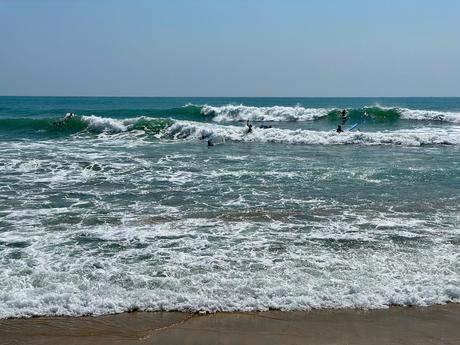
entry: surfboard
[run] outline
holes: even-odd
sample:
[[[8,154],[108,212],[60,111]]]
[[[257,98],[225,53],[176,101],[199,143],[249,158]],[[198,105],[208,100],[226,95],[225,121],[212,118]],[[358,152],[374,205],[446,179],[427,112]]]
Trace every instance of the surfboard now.
[[[349,128],[345,130],[347,131],[351,131],[358,126],[358,123],[356,123],[354,124]]]

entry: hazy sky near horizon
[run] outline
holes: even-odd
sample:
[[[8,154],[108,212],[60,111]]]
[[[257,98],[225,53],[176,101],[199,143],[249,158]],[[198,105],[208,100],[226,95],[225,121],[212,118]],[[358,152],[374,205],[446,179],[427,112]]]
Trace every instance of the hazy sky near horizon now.
[[[231,1],[199,0],[130,1],[106,0],[0,0],[0,95],[151,96],[460,96],[460,0],[394,0],[380,1],[358,0],[284,0],[235,0]]]

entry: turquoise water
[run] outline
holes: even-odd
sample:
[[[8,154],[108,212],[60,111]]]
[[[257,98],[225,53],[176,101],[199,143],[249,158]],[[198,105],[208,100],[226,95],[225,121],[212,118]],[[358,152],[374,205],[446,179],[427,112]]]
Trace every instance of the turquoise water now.
[[[385,308],[391,305],[427,305],[460,301],[460,98],[336,98],[102,98],[0,97],[0,317],[101,314],[137,309],[199,311],[334,308]],[[339,123],[345,128],[359,122],[357,130],[340,134],[334,131]],[[248,118],[255,124],[253,133],[246,133],[245,122]],[[346,107],[350,117],[344,122],[337,114]],[[67,112],[76,112],[75,118],[60,122]],[[209,147],[203,137],[211,138],[216,145]],[[260,124],[272,125],[270,129],[258,128]]]

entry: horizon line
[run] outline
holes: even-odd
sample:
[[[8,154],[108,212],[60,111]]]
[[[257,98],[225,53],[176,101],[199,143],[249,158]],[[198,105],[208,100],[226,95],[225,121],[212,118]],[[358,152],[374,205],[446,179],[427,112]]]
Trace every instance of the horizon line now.
[[[127,96],[117,95],[0,95],[0,97],[44,97],[67,98],[134,98],[460,98],[460,94],[459,96],[135,96],[131,95]]]

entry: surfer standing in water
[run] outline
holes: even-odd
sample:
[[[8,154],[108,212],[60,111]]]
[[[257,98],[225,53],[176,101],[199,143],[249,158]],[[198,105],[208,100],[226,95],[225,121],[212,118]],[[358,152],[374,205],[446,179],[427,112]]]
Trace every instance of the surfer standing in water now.
[[[343,131],[341,127],[341,125],[338,125],[337,129],[336,130],[337,133],[342,133]]]
[[[252,125],[249,120],[249,118],[246,123],[247,129],[247,133],[252,133]]]

